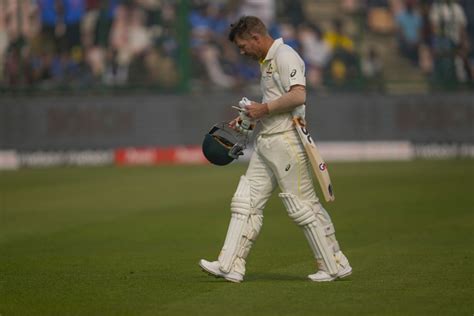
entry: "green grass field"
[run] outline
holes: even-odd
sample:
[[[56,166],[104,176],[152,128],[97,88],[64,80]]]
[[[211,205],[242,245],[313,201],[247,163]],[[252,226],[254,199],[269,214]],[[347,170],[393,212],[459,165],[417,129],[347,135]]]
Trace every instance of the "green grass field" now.
[[[0,174],[1,209],[0,216],[0,315],[356,315],[474,315],[474,160],[453,160],[343,164],[330,164],[337,200],[327,207],[333,217],[339,241],[354,268],[353,275],[345,280],[321,284],[308,281],[306,275],[315,271],[312,255],[301,230],[290,220],[276,194],[267,205],[262,232],[249,258],[245,283],[235,284],[209,277],[200,270],[197,263],[200,258],[215,259],[224,240],[230,214],[229,203],[245,165],[193,167],[74,168],[28,169]]]

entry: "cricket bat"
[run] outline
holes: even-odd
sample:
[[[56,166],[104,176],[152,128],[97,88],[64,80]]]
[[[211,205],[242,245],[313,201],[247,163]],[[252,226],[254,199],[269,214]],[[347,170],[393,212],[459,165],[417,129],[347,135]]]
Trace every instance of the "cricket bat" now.
[[[309,159],[312,166],[313,171],[319,183],[323,193],[326,202],[334,201],[335,198],[327,166],[319,152],[319,151],[310,134],[306,127],[305,121],[300,117],[294,117],[293,120],[304,147]]]

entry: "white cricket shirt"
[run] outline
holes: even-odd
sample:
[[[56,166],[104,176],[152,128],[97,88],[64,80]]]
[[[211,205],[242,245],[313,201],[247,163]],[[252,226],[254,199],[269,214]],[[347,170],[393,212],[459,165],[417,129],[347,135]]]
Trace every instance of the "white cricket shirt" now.
[[[281,97],[284,93],[288,92],[293,85],[301,85],[306,86],[305,71],[305,67],[304,62],[295,50],[289,46],[285,44],[281,38],[274,41],[263,61],[260,62],[261,78],[261,88],[263,96],[262,103],[266,103]],[[261,134],[271,134],[284,132],[294,129],[292,118],[292,112],[286,112],[284,113],[272,114],[261,119]],[[296,108],[299,115],[304,117],[304,104]]]

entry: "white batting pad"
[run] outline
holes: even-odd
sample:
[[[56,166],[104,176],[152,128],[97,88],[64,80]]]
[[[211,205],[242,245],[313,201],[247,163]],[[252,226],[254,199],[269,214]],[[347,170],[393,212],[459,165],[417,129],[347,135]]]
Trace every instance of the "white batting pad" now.
[[[332,225],[323,225],[311,205],[301,202],[295,195],[288,193],[280,193],[279,195],[283,202],[287,210],[290,217],[294,220],[297,225],[301,226],[313,252],[317,260],[323,260],[328,271],[327,272],[332,275],[336,275],[338,272],[337,264],[334,255],[334,251],[328,242],[328,237],[325,231],[325,227],[330,234],[334,235],[334,228],[331,229]]]
[[[321,224],[327,238],[328,243],[330,247],[333,251],[335,253],[339,252],[340,250],[339,244],[335,236],[335,229],[331,219],[329,215],[325,209],[320,205],[319,204],[320,208],[318,213],[317,211],[317,216],[320,221]]]
[[[220,270],[226,273],[234,271],[245,275],[245,260],[254,242],[258,235],[263,223],[263,215],[255,213],[251,206],[250,191],[250,185],[248,179],[244,176],[242,176],[236,191],[231,202],[231,217],[224,245],[219,256],[218,260],[220,264]]]

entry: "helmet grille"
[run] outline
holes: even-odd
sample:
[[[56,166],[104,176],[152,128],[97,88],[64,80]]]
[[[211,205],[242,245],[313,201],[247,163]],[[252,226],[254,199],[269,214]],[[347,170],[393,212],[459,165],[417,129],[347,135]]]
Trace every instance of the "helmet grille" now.
[[[218,135],[212,135],[216,140],[227,148],[229,149],[233,147],[235,145],[232,143],[228,140]]]

